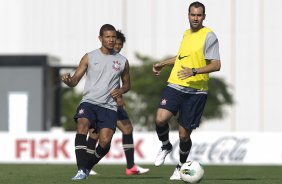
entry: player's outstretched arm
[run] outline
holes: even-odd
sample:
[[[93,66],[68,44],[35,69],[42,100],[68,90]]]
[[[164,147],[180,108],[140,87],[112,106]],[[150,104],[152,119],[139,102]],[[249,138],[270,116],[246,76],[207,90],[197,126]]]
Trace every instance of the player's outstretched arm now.
[[[75,71],[74,75],[72,76],[71,77],[70,73],[63,74],[61,78],[64,83],[70,87],[75,87],[79,82],[85,73],[87,69],[88,65],[88,56],[86,53],[82,58],[78,67]]]
[[[153,65],[152,69],[154,74],[158,76],[159,75],[160,75],[162,68],[167,65],[173,65],[175,63],[176,55],[175,57],[168,59],[158,63],[153,64]]]

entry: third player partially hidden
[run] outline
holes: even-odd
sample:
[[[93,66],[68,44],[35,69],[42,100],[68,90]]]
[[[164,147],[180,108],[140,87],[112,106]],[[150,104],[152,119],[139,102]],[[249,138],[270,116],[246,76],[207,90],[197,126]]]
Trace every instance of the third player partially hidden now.
[[[178,121],[179,127],[179,162],[169,180],[181,180],[180,175],[180,168],[187,160],[192,144],[190,136],[193,130],[199,126],[201,117],[207,100],[209,73],[219,71],[221,67],[218,39],[211,29],[210,29],[202,25],[205,18],[205,6],[199,2],[194,2],[190,4],[188,11],[188,17],[191,28],[185,31],[183,37],[177,56],[153,65],[153,71],[156,75],[160,75],[161,69],[167,65],[174,65],[168,80],[168,84],[163,93],[156,115],[155,124],[156,122],[156,131],[159,139],[162,143],[162,146],[155,160],[155,166],[162,166],[166,157],[173,149],[169,139],[169,127],[168,122],[171,117],[179,113]]]

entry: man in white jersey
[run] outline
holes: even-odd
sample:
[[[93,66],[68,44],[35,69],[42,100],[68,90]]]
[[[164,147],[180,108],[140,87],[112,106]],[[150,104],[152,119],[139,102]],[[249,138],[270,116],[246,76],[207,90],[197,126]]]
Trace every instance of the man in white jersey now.
[[[174,65],[169,78],[167,86],[163,92],[157,112],[155,121],[157,134],[159,139],[162,143],[162,146],[155,160],[155,166],[162,166],[166,157],[172,150],[172,145],[169,139],[169,127],[168,122],[170,118],[178,113],[179,135],[179,162],[169,180],[180,180],[180,169],[183,163],[185,163],[188,157],[192,144],[190,136],[193,130],[199,127],[202,114],[207,100],[209,73],[219,71],[221,67],[218,39],[211,29],[210,29],[202,25],[205,18],[205,6],[199,2],[192,2],[188,9],[188,17],[190,25],[190,28],[184,32],[183,37],[177,56],[153,65],[153,72],[157,75],[159,75],[163,67],[169,65]]]
[[[123,94],[127,92],[130,88],[129,63],[125,57],[114,51],[114,47],[116,40],[116,29],[111,24],[105,24],[100,28],[99,39],[101,43],[101,48],[92,51],[84,55],[80,62],[80,63],[73,76],[68,73],[62,76],[62,81],[70,87],[75,87],[84,75],[86,73],[86,80],[82,99],[78,107],[74,117],[76,125],[75,150],[78,170],[77,174],[71,180],[78,180],[87,179],[90,169],[98,163],[108,152],[110,148],[112,137],[116,129],[117,115],[117,99]],[[92,128],[99,133],[98,139],[99,143],[95,150],[87,149],[87,137],[88,131]],[[120,86],[120,79],[122,82],[122,86]]]

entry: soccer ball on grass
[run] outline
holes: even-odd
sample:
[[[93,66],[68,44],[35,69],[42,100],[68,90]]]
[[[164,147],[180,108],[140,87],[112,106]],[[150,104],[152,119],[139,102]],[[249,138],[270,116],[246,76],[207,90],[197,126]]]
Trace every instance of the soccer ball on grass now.
[[[200,182],[204,175],[204,170],[200,163],[196,161],[189,161],[185,163],[184,163],[181,168],[180,171],[180,175],[181,179],[185,182],[191,183],[195,183]]]

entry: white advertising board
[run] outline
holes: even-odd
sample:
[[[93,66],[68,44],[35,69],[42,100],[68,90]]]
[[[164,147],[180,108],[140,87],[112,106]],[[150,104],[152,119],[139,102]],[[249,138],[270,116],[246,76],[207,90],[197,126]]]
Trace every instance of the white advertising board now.
[[[211,132],[193,132],[192,137],[193,145],[188,159],[193,160],[197,160],[204,164],[214,164],[257,165],[259,164],[264,165],[268,164],[275,165],[282,165],[282,148],[281,143],[282,137],[282,133],[233,133]],[[75,164],[74,142],[75,132],[60,132],[46,133],[42,132],[18,134],[18,135],[1,132],[0,135],[0,144],[1,148],[0,157],[0,163],[49,163],[57,164],[61,163],[68,164]],[[134,132],[135,154],[135,162],[141,164],[153,164],[156,155],[161,145],[155,132]],[[125,158],[122,146],[121,133],[116,133],[113,139],[110,151],[101,161],[102,164],[125,164]],[[165,164],[177,164],[179,155],[178,140],[178,132],[170,132],[170,138],[174,148],[172,153],[167,156]]]

